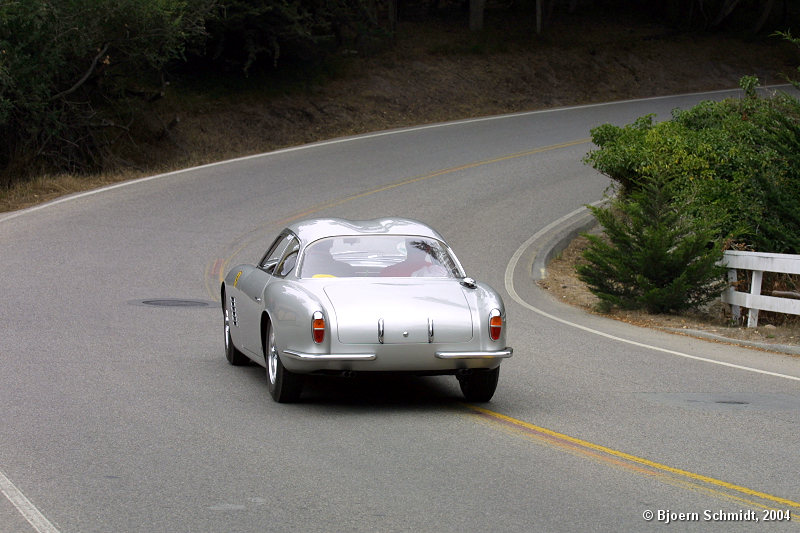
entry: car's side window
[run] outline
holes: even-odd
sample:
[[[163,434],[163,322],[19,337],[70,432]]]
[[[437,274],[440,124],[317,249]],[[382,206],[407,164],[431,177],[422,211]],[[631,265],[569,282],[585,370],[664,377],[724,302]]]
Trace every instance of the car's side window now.
[[[275,276],[284,277],[289,274],[296,265],[300,246],[299,241],[295,238],[294,237],[290,240],[283,256],[275,270]]]
[[[270,248],[260,261],[259,266],[262,269],[272,274],[276,266],[290,242],[295,237],[291,234],[283,233],[276,239]]]

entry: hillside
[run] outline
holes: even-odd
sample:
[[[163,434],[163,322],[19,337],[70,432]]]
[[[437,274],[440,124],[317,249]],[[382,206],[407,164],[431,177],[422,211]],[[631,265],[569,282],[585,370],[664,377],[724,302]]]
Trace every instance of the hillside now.
[[[578,15],[557,20],[543,36],[506,34],[501,27],[475,37],[461,26],[443,22],[405,22],[399,26],[393,47],[372,55],[345,54],[324,73],[277,83],[273,78],[190,81],[191,77],[176,78],[166,97],[155,103],[148,120],[135,132],[136,148],[120,154],[120,170],[96,176],[48,176],[0,194],[0,211],[18,208],[76,190],[188,166],[334,137],[402,126],[534,109],[737,87],[741,75],[756,74],[764,84],[783,83],[782,75],[793,71],[800,62],[800,55],[794,47],[776,38],[745,39],[723,34],[681,33],[664,26],[632,20],[588,20]]]

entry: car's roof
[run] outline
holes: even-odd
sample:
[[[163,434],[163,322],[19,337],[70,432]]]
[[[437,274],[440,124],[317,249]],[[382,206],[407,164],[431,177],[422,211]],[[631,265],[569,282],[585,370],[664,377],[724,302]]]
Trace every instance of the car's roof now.
[[[404,218],[386,218],[356,221],[337,218],[317,218],[305,220],[291,224],[286,228],[297,235],[303,245],[325,237],[351,235],[408,235],[429,237],[444,241],[440,234],[427,225],[415,220]]]

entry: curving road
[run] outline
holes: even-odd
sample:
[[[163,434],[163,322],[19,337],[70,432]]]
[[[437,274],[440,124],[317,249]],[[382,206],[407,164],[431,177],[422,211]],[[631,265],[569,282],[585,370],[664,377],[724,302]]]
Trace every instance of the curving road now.
[[[680,530],[729,530],[758,524],[770,531],[799,531],[800,359],[644,330],[582,313],[554,302],[530,283],[530,264],[553,222],[602,197],[608,182],[579,161],[589,148],[589,128],[604,122],[626,123],[650,111],[667,118],[670,110],[727,94],[714,93],[544,111],[412,128],[325,142],[131,182],[0,217],[0,268],[4,279],[0,315],[0,532],[394,531],[642,531],[671,519]],[[470,276],[491,283],[506,299],[514,357],[502,365],[500,388],[491,403],[479,406],[463,404],[454,378],[314,380],[299,405],[278,405],[269,399],[262,367],[231,368],[223,357],[218,282],[227,265],[254,260],[288,220],[327,215],[361,219],[400,214],[429,222],[448,239]]]

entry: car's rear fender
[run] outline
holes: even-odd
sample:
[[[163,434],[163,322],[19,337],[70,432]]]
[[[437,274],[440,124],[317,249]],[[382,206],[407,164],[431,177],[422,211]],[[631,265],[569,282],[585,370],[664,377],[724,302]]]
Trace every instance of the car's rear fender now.
[[[465,287],[464,292],[470,306],[473,311],[474,331],[476,343],[482,350],[492,351],[501,349],[506,346],[506,334],[507,328],[505,308],[502,299],[499,294],[486,283],[477,282],[474,289]],[[503,318],[503,326],[498,340],[491,340],[489,336],[489,326],[490,314],[493,309],[498,310]]]
[[[330,310],[313,291],[292,280],[281,280],[277,279],[268,285],[264,295],[265,307],[271,325],[275,328],[276,340],[276,346],[281,354],[286,348],[309,353],[329,353],[331,339],[330,328],[335,327],[333,314]],[[312,328],[313,315],[317,311],[321,312],[325,321],[325,333],[323,341],[319,343],[314,342]]]

